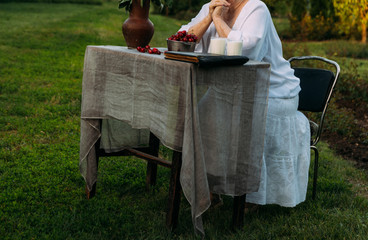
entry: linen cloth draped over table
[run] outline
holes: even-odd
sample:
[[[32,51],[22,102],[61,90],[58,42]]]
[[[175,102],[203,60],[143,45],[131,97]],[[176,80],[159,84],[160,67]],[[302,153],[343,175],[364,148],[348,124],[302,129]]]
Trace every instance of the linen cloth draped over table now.
[[[210,206],[210,191],[235,196],[257,191],[259,186],[267,106],[270,67],[268,63],[263,63],[250,61],[242,66],[207,68],[201,68],[194,64],[164,59],[163,55],[142,54],[135,50],[116,46],[88,46],[85,55],[82,94],[80,155],[80,171],[86,182],[87,187],[90,191],[97,178],[97,163],[94,145],[101,136],[101,147],[110,152],[118,151],[125,148],[147,145],[150,131],[159,138],[164,145],[174,150],[182,152],[182,165],[180,177],[181,186],[185,196],[191,205],[192,219],[196,229],[204,234],[201,216]],[[102,129],[102,138],[100,130],[100,119],[104,119]]]

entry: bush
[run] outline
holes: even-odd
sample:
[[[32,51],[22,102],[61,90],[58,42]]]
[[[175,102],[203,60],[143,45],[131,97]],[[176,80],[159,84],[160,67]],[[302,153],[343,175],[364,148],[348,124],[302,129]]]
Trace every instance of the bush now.
[[[357,67],[353,60],[349,63],[341,63],[342,71],[339,79],[337,83],[328,109],[328,113],[325,118],[324,129],[332,133],[336,133],[342,137],[359,139],[359,142],[364,143],[368,143],[367,129],[361,129],[366,128],[357,122],[362,118],[361,116],[366,114],[368,103],[368,81],[360,77],[360,76],[357,72]],[[313,117],[317,117],[316,113]]]
[[[352,61],[348,63],[349,67],[340,75],[339,83],[336,87],[336,91],[340,99],[342,99],[345,101],[352,101],[352,108],[358,108],[362,104],[368,105],[368,81],[362,78],[357,72],[357,65]]]
[[[337,37],[338,33],[332,18],[326,18],[322,15],[318,15],[313,18],[309,14],[305,14],[303,18],[299,22],[296,17],[292,16],[289,17],[291,30],[292,34],[296,39],[305,40],[322,40],[331,39]]]
[[[263,0],[263,1],[267,6],[270,12],[273,17],[285,17],[287,14],[289,10],[288,3],[284,0]]]
[[[307,12],[307,1],[305,0],[293,0],[292,2],[292,6],[291,13],[293,18],[297,20],[298,23],[304,16]]]
[[[306,56],[311,55],[311,53],[307,45],[306,44],[294,43],[283,44],[283,55],[285,59],[288,59],[295,56]]]
[[[346,57],[357,58],[364,59],[368,59],[368,49],[366,44],[356,42],[355,41],[353,45],[351,42],[343,41],[336,41],[326,46],[326,54],[333,56]]]
[[[205,3],[210,2],[207,0],[190,0],[192,1],[184,0],[175,0],[170,8],[167,8],[163,11],[156,6],[154,6],[154,10],[155,14],[160,13],[164,15],[169,15],[175,17],[176,19],[189,21],[192,18],[199,12],[201,8]]]

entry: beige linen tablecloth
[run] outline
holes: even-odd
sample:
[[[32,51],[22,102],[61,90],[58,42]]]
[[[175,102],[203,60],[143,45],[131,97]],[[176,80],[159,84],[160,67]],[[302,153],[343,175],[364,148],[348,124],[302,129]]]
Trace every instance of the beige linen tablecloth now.
[[[101,136],[99,119],[111,119],[103,122],[101,145],[107,151],[117,151],[127,147],[144,145],[148,143],[149,131],[156,135],[164,145],[174,150],[182,152],[182,164],[180,180],[184,194],[191,205],[192,217],[195,229],[204,234],[201,216],[210,206],[210,191],[235,196],[257,191],[259,186],[267,106],[270,64],[251,61],[241,66],[202,68],[194,64],[164,59],[164,55],[153,55],[141,53],[133,49],[114,46],[88,46],[85,55],[82,94],[80,157],[80,171],[90,190],[97,179],[97,165],[94,145]]]

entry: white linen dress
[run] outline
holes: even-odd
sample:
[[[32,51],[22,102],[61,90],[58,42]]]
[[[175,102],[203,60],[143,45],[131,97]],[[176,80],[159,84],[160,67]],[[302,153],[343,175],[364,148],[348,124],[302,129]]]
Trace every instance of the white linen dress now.
[[[242,54],[253,60],[267,62],[271,64],[270,84],[266,125],[266,132],[262,164],[261,180],[258,192],[247,194],[246,201],[251,203],[262,204],[276,204],[287,207],[293,207],[305,200],[308,182],[308,172],[310,161],[310,133],[308,120],[301,112],[297,111],[298,103],[298,94],[300,90],[299,79],[294,76],[294,72],[289,63],[282,57],[282,45],[272,21],[270,14],[266,5],[261,0],[249,0],[242,9],[227,38],[229,40],[243,40]],[[196,46],[195,52],[208,52],[211,37],[219,37],[215,27],[212,22],[200,41]],[[187,30],[207,16],[209,11],[209,3],[206,3],[196,17],[192,19],[190,23],[181,27],[180,30]]]

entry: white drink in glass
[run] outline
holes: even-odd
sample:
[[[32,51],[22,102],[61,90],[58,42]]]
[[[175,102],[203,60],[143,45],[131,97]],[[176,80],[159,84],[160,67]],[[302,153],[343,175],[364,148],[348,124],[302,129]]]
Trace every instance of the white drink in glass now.
[[[228,41],[227,44],[227,55],[240,55],[238,56],[242,55],[242,43],[243,45],[242,41]]]
[[[209,53],[216,54],[224,55],[225,54],[226,42],[226,38],[211,38],[210,46],[209,51]]]

